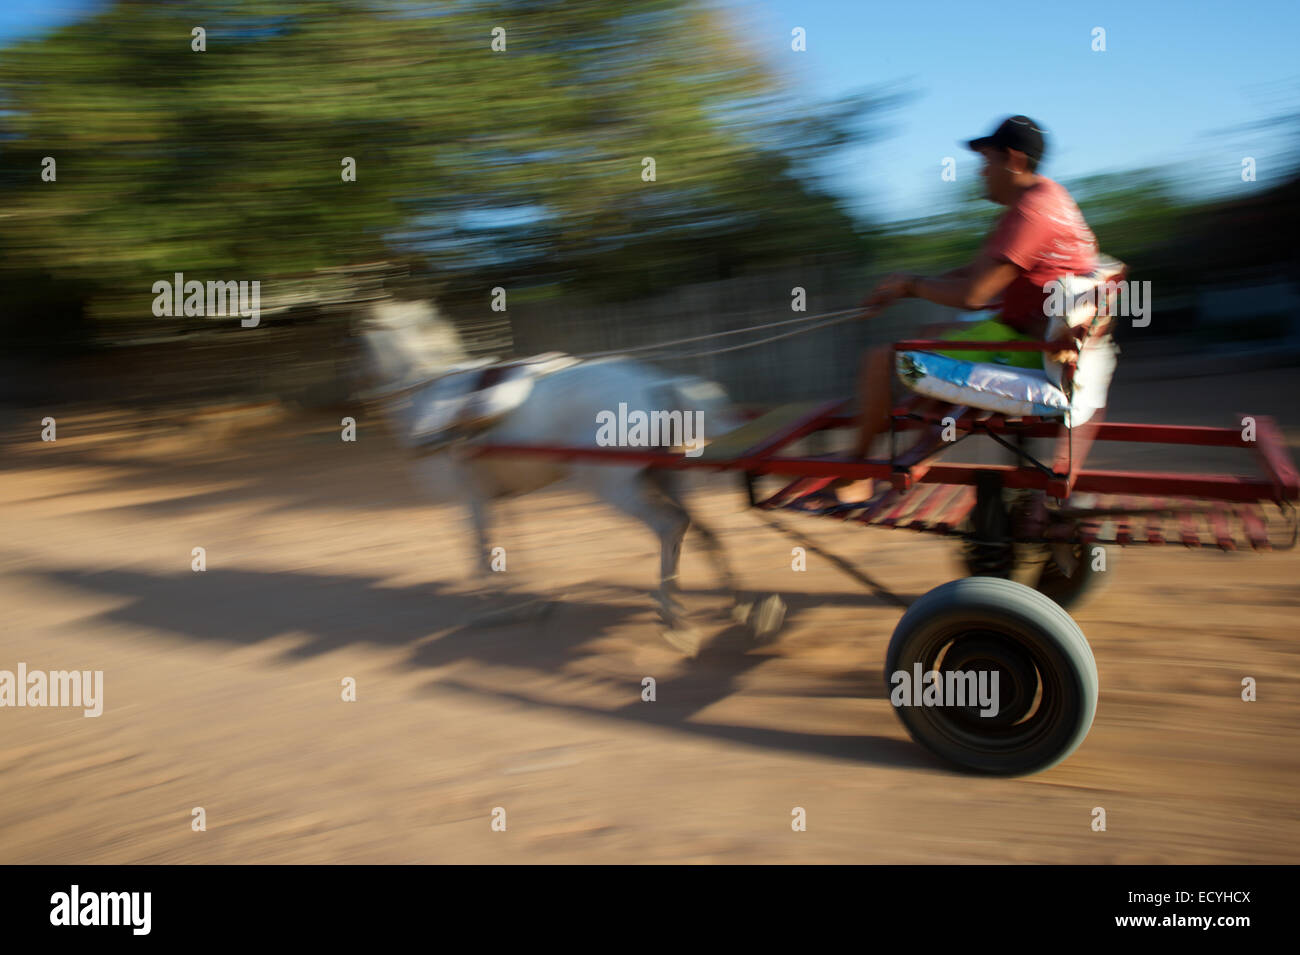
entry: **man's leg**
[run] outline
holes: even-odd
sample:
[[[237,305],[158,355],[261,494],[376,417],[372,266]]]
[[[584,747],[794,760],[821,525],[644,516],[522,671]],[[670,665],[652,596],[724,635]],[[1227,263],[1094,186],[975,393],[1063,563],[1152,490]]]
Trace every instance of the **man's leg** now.
[[[892,378],[893,348],[887,345],[874,347],[864,356],[859,373],[859,403],[862,410],[859,434],[854,456],[865,459],[869,456],[871,445],[875,437],[889,429],[892,393],[891,384]]]
[[[853,454],[858,459],[868,459],[873,441],[880,434],[889,429],[892,396],[891,381],[892,377],[893,349],[888,345],[874,347],[863,356],[858,377],[858,396],[861,413],[858,437]],[[830,489],[842,502],[860,502],[870,498],[874,490],[874,480],[838,479],[830,485]]]

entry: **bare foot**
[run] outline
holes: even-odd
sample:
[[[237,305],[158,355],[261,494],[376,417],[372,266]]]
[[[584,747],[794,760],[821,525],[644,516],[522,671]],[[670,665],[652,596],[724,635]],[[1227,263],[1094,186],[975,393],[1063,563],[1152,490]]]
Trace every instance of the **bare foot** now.
[[[867,478],[859,480],[842,482],[838,481],[829,486],[841,503],[861,503],[870,499],[874,490],[874,479]]]

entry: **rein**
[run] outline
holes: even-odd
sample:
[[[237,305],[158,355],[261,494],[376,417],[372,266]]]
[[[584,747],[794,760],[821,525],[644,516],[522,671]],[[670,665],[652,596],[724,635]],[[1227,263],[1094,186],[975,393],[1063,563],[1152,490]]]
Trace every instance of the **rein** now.
[[[709,356],[742,350],[804,334],[842,323],[863,313],[861,306],[775,322],[757,324],[735,329],[678,339],[648,345],[571,355],[581,361],[607,357],[637,354],[651,360],[680,360]],[[787,327],[791,325],[806,325],[807,327],[764,337],[737,345],[686,353],[666,351],[672,347],[769,329]],[[469,369],[457,368],[395,387],[370,389],[360,395],[363,400],[385,401],[407,396],[450,374]]]

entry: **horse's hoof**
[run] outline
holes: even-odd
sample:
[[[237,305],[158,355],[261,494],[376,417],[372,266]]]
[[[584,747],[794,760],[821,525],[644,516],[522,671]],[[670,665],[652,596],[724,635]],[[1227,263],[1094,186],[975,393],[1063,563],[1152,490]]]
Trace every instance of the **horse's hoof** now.
[[[651,596],[657,603],[666,622],[671,623],[671,619],[685,614],[685,608],[675,596],[666,592],[652,592]]]
[[[771,641],[781,629],[786,615],[786,605],[778,595],[772,594],[757,603],[748,617],[748,624],[752,631],[757,642],[764,643]]]
[[[733,606],[731,612],[731,617],[734,622],[740,624],[747,624],[754,607],[754,601],[750,600],[742,602],[738,600]]]
[[[661,631],[662,638],[682,654],[690,658],[697,658],[700,647],[700,638],[699,633],[690,627],[682,626],[668,627]]]

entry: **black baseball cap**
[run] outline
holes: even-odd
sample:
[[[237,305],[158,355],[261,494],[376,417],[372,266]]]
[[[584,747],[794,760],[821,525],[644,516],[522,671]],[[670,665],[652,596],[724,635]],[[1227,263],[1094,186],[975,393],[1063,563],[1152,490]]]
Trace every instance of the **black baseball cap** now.
[[[1045,151],[1045,133],[1034,120],[1022,115],[1008,117],[991,135],[970,140],[967,144],[970,149],[977,151],[985,147],[1016,150],[1022,152],[1036,163],[1040,161]]]

